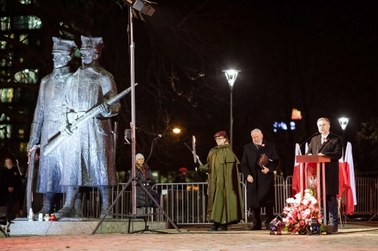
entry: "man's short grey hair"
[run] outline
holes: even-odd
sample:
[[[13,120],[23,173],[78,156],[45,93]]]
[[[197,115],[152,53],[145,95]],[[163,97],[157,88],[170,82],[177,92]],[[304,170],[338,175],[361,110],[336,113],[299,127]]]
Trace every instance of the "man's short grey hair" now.
[[[256,128],[251,131],[251,135],[254,133],[258,133],[262,134],[262,131],[260,129]]]
[[[324,117],[319,117],[321,118],[318,118],[317,122],[321,121],[325,121],[329,123],[330,125],[330,120],[328,118]]]

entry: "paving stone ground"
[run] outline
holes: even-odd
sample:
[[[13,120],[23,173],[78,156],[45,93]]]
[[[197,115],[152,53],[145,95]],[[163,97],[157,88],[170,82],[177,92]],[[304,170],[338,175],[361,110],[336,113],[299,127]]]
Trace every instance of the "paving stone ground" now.
[[[314,250],[341,250],[345,251],[354,250],[378,250],[378,223],[374,222],[348,223],[340,228],[338,234],[326,235],[270,235],[267,230],[254,231],[246,230],[246,226],[234,225],[227,231],[209,232],[205,226],[197,227],[180,227],[181,233],[174,229],[163,230],[166,234],[148,232],[131,234],[114,233],[110,234],[78,235],[29,236],[15,236],[7,238],[0,238],[0,250],[24,250],[28,251],[41,250],[106,250],[110,251],[117,250],[136,250],[141,251],[164,250],[217,250],[221,251],[268,250],[303,250],[307,251]]]

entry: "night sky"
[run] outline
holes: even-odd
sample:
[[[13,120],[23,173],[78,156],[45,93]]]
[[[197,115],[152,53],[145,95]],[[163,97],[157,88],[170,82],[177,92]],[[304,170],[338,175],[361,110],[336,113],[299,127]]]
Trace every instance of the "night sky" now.
[[[294,143],[301,143],[316,130],[316,119],[321,116],[330,117],[332,131],[345,137],[357,149],[356,135],[361,129],[361,125],[377,117],[377,69],[378,43],[376,9],[372,1],[329,1],[325,2],[309,1],[299,1],[207,0],[161,0],[152,5],[156,10],[154,15],[134,18],[135,62],[136,81],[139,85],[136,90],[137,151],[147,155],[153,149],[150,161],[151,168],[159,171],[176,170],[181,166],[194,167],[192,154],[183,144],[191,145],[191,136],[195,135],[197,139],[197,152],[204,163],[209,149],[215,145],[212,136],[218,130],[229,130],[229,110],[230,90],[222,69],[235,68],[241,71],[233,89],[234,105],[234,150],[241,160],[243,145],[250,142],[250,130],[257,127],[262,129],[266,139],[275,143],[281,159],[281,168],[285,175],[291,174],[294,155]],[[72,34],[80,45],[80,34],[103,36],[105,44],[101,65],[114,74],[119,90],[125,89],[130,83],[128,27],[127,7],[114,1],[97,0],[79,1],[58,1],[53,4],[46,0],[41,0],[44,18],[49,24],[45,31],[47,44],[51,36]],[[120,126],[117,162],[120,170],[130,168],[130,146],[123,143],[123,130],[129,127],[130,117],[130,97],[122,101],[123,110],[117,118]],[[291,110],[294,106],[302,112],[303,119],[296,122],[296,130],[273,132],[274,121],[290,122]],[[351,119],[344,134],[337,122],[339,116],[346,116]],[[181,126],[184,131],[180,137],[171,135],[172,126]],[[151,147],[157,133],[164,136]],[[47,49],[45,53],[46,63],[52,59]],[[364,161],[355,156],[362,169]]]

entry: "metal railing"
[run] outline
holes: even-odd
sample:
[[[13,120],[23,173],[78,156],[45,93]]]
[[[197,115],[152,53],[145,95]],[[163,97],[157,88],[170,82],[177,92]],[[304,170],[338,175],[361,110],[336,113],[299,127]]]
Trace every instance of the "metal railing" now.
[[[189,183],[157,183],[153,187],[160,195],[160,199],[159,204],[161,208],[150,208],[148,212],[153,216],[149,217],[151,221],[166,221],[165,216],[160,210],[164,210],[165,214],[176,224],[199,224],[208,223],[207,216],[207,182],[193,182]],[[361,215],[370,216],[372,220],[378,214],[378,178],[356,177],[356,188],[357,204],[355,207],[355,215]],[[291,191],[292,177],[275,176],[275,199],[276,197],[274,212],[276,215],[281,214],[283,209],[286,204],[286,199],[292,196]],[[95,188],[83,193],[82,205],[84,217],[93,218],[99,218],[100,202],[99,194]],[[130,190],[125,190],[120,197],[110,212],[114,218],[127,218],[131,213],[131,194]],[[241,184],[244,207],[244,222],[248,222],[249,215],[246,203],[246,186],[242,181]],[[120,183],[112,189],[112,202],[116,197],[123,190],[125,183]],[[265,209],[260,212],[265,216]]]

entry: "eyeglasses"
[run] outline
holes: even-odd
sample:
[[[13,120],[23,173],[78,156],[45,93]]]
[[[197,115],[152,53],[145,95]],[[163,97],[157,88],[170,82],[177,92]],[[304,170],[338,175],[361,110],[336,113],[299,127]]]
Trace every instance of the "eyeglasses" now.
[[[222,140],[226,138],[223,137],[216,137],[215,140]]]

